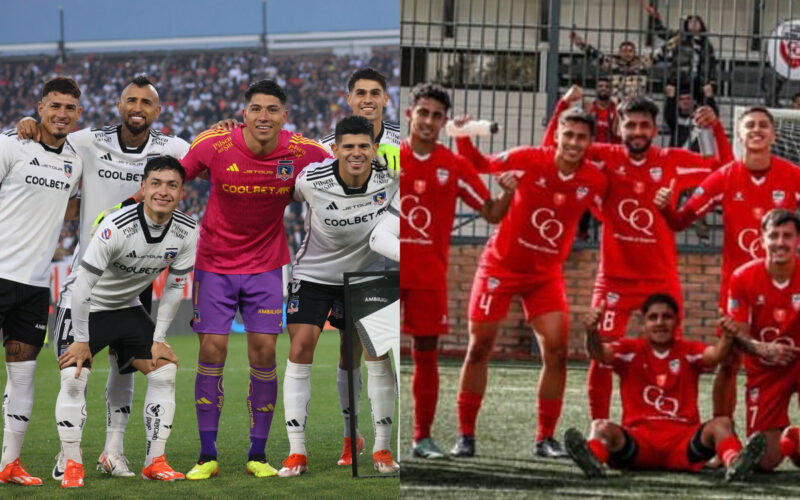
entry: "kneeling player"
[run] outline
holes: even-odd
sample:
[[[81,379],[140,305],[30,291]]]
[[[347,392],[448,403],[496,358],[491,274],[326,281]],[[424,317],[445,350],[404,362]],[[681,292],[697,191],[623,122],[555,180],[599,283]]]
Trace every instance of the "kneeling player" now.
[[[565,445],[571,457],[589,478],[603,475],[603,462],[614,468],[697,471],[717,453],[727,467],[726,480],[743,480],[761,458],[766,450],[766,440],[763,434],[755,434],[744,449],[734,431],[733,421],[727,417],[717,417],[705,423],[700,422],[697,401],[699,376],[702,372],[716,365],[730,354],[733,336],[725,335],[714,345],[674,338],[679,316],[678,305],[674,298],[665,294],[654,294],[647,298],[641,309],[644,319],[641,338],[625,338],[613,343],[603,343],[598,333],[598,324],[604,311],[602,301],[599,309],[592,309],[586,324],[587,349],[592,359],[612,366],[619,376],[623,415],[622,426],[601,418],[593,421],[588,442],[577,429],[569,429],[565,435]]]
[[[146,375],[148,384],[144,405],[144,419],[147,439],[146,454],[142,478],[169,481],[184,479],[183,474],[174,471],[165,460],[165,444],[171,430],[175,409],[175,382],[178,359],[164,338],[182,297],[186,276],[193,268],[198,232],[194,220],[175,209],[182,197],[185,172],[179,161],[169,156],[159,156],[149,161],[144,171],[144,202],[122,209],[102,222],[88,246],[78,273],[72,297],[72,336],[59,340],[58,350],[61,373],[61,388],[56,405],[56,418],[63,451],[67,462],[61,487],[82,487],[84,474],[80,446],[82,428],[85,421],[85,392],[92,357],[108,345],[115,350],[120,373],[139,371]],[[138,299],[139,294],[166,268],[170,269],[160,304],[155,326]]]

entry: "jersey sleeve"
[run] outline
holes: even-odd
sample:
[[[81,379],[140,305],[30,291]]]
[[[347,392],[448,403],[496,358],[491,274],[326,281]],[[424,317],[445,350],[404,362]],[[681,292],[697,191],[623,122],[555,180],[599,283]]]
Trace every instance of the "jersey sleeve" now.
[[[460,138],[457,142],[459,153],[470,161],[479,173],[499,173],[509,171],[537,172],[546,160],[547,154],[545,149],[526,146],[520,146],[507,151],[491,155],[483,155],[473,144],[469,138]]]
[[[197,136],[189,148],[188,152],[181,158],[181,163],[186,171],[186,182],[191,181],[203,171],[208,169],[209,146],[211,142],[211,137],[218,137],[218,135],[211,135],[206,131]]]
[[[687,201],[680,209],[673,213],[671,208],[667,208],[663,211],[669,222],[671,228],[677,231],[683,230],[691,224],[696,218],[701,217],[722,201],[725,191],[726,170],[722,169],[713,172],[702,181],[699,186],[695,188],[692,194]]]
[[[114,225],[112,218],[105,218],[97,229],[88,246],[81,262],[81,266],[96,275],[101,276],[112,260],[120,251],[121,245],[124,240],[123,232]]]
[[[292,197],[293,201],[300,202],[305,202],[307,199],[305,192],[308,186],[306,178],[306,170],[303,170],[296,178],[294,187],[292,193]]]
[[[457,184],[458,196],[466,203],[475,210],[479,211],[490,198],[489,192],[479,175],[468,160],[460,156],[454,156],[460,167],[459,176],[457,180]]]
[[[704,372],[706,368],[704,360],[704,352],[709,347],[705,343],[698,341],[685,341],[685,351],[684,355],[687,362],[696,370],[700,372]]]
[[[4,133],[0,135],[0,183],[6,177],[13,167],[16,147],[16,139],[12,138]]]
[[[191,272],[194,268],[195,259],[199,235],[199,231],[197,227],[195,227],[184,240],[184,244],[176,258],[169,266],[169,273],[176,276],[184,276]]]
[[[75,148],[79,155],[87,152],[81,150],[90,147],[93,141],[93,133],[91,128],[88,127],[69,134],[67,138],[71,145]]]
[[[190,146],[186,141],[178,137],[172,137],[169,142],[166,154],[174,157],[180,160],[185,157],[189,150]]]
[[[611,364],[614,371],[620,374],[627,370],[636,354],[636,348],[637,344],[636,339],[626,338],[622,338],[607,345],[613,350],[613,360]]]
[[[731,277],[726,304],[726,314],[736,321],[746,323],[750,321],[750,310],[752,305],[748,293],[748,286],[746,276],[740,269],[734,272]]]

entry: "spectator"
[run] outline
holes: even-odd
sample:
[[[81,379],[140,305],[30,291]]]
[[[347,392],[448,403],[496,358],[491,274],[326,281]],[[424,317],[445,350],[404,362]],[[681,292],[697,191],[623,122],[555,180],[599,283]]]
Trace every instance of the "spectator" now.
[[[697,152],[701,152],[693,121],[693,115],[696,107],[696,103],[692,96],[692,90],[688,82],[681,85],[680,92],[676,92],[676,86],[670,84],[665,87],[666,100],[664,110],[664,120],[670,132],[669,146],[682,148]],[[719,116],[719,111],[713,95],[713,87],[708,84],[703,87],[704,98],[707,105],[711,106],[715,113]]]

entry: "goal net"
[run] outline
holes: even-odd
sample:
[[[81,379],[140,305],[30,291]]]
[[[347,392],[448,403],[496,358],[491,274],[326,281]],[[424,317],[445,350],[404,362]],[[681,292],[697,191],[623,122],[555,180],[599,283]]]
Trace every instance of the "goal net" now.
[[[772,149],[773,153],[794,163],[800,165],[800,110],[776,108],[769,108],[770,113],[772,114],[775,120],[776,139]],[[743,147],[736,133],[736,124],[739,118],[744,112],[748,108],[743,106],[735,106],[733,117],[733,139],[734,153],[737,158],[741,158],[743,151]]]

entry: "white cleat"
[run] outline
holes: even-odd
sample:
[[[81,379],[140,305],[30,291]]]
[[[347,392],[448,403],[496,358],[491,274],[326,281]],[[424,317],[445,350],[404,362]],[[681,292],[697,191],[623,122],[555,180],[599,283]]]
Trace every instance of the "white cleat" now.
[[[109,474],[113,477],[134,477],[136,474],[129,469],[129,463],[127,459],[124,455],[115,455],[109,454],[107,457],[103,451],[97,462],[97,470]]]

